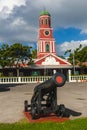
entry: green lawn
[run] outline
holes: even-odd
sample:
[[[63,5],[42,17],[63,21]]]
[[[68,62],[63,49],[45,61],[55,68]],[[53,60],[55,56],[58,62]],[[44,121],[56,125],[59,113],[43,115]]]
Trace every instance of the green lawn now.
[[[87,118],[79,118],[81,119],[69,120],[68,121],[61,123],[55,123],[51,122],[47,123],[29,123],[25,120],[21,121],[17,123],[9,124],[0,124],[0,130],[87,130]]]

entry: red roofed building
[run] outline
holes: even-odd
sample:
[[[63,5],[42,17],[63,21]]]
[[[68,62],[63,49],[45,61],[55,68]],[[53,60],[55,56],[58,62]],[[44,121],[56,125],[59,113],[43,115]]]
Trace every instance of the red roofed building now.
[[[41,12],[39,19],[39,35],[37,43],[37,58],[34,63],[35,63],[35,65],[41,68],[41,67],[44,68],[44,67],[47,68],[51,68],[55,69],[62,68],[71,68],[71,64],[65,60],[61,58],[56,55],[56,49],[55,40],[53,36],[53,28],[51,26],[51,15],[48,13],[50,12],[48,12],[44,10],[44,11]]]

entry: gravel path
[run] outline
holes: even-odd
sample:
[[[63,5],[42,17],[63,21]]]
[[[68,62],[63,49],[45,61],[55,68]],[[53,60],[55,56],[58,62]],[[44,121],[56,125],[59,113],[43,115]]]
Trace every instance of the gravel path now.
[[[30,100],[32,96],[33,92],[33,88],[34,88],[36,84],[26,84],[22,85],[7,85],[9,86],[3,85],[5,86],[0,85],[0,123],[13,123],[18,121],[24,118],[24,113],[23,115],[24,107],[24,100],[28,100],[30,103]],[[63,86],[65,87],[58,88],[57,94],[58,96],[58,104],[64,104],[67,109],[70,113],[70,119],[72,119],[82,117],[87,117],[87,83],[67,83]]]

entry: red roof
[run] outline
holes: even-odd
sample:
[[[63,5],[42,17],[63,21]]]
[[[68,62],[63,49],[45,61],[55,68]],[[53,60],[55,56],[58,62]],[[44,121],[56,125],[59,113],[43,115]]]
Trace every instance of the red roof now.
[[[37,65],[72,65],[70,63],[63,59],[54,54],[50,53],[50,54],[44,56],[40,58],[36,59],[34,63]]]

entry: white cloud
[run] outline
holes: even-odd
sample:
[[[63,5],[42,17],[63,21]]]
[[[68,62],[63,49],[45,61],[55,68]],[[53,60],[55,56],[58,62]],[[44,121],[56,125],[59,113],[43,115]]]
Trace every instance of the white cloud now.
[[[0,11],[4,10],[2,9],[4,8],[8,8],[9,11],[13,9],[15,7],[13,6],[18,6],[25,5],[25,0],[0,0]]]
[[[14,20],[12,24],[12,26],[19,26],[22,25],[20,26],[25,25],[25,21],[24,21],[20,18],[18,18]]]
[[[72,27],[76,28],[81,29],[81,33],[86,33],[87,35],[87,0],[72,0],[74,1],[66,0],[54,0],[56,1],[50,0],[0,0],[0,42],[5,41],[9,42],[10,41],[19,40],[20,42],[24,40],[28,41],[33,41],[37,40],[39,24],[39,15],[42,9],[43,11],[44,7],[50,12],[52,20],[52,26],[54,30],[60,27],[66,28],[68,27]]]
[[[70,48],[71,50],[72,51],[77,48],[78,48],[81,43],[82,47],[83,47],[87,46],[87,40],[82,40],[84,41],[77,41],[65,42],[59,45],[57,45],[57,50],[56,50],[59,55],[64,55],[65,51],[69,50]]]
[[[25,5],[25,0],[0,0],[0,18],[7,20],[5,19],[8,18],[10,14],[11,14],[13,9],[14,9],[15,6],[19,7],[23,5]]]

